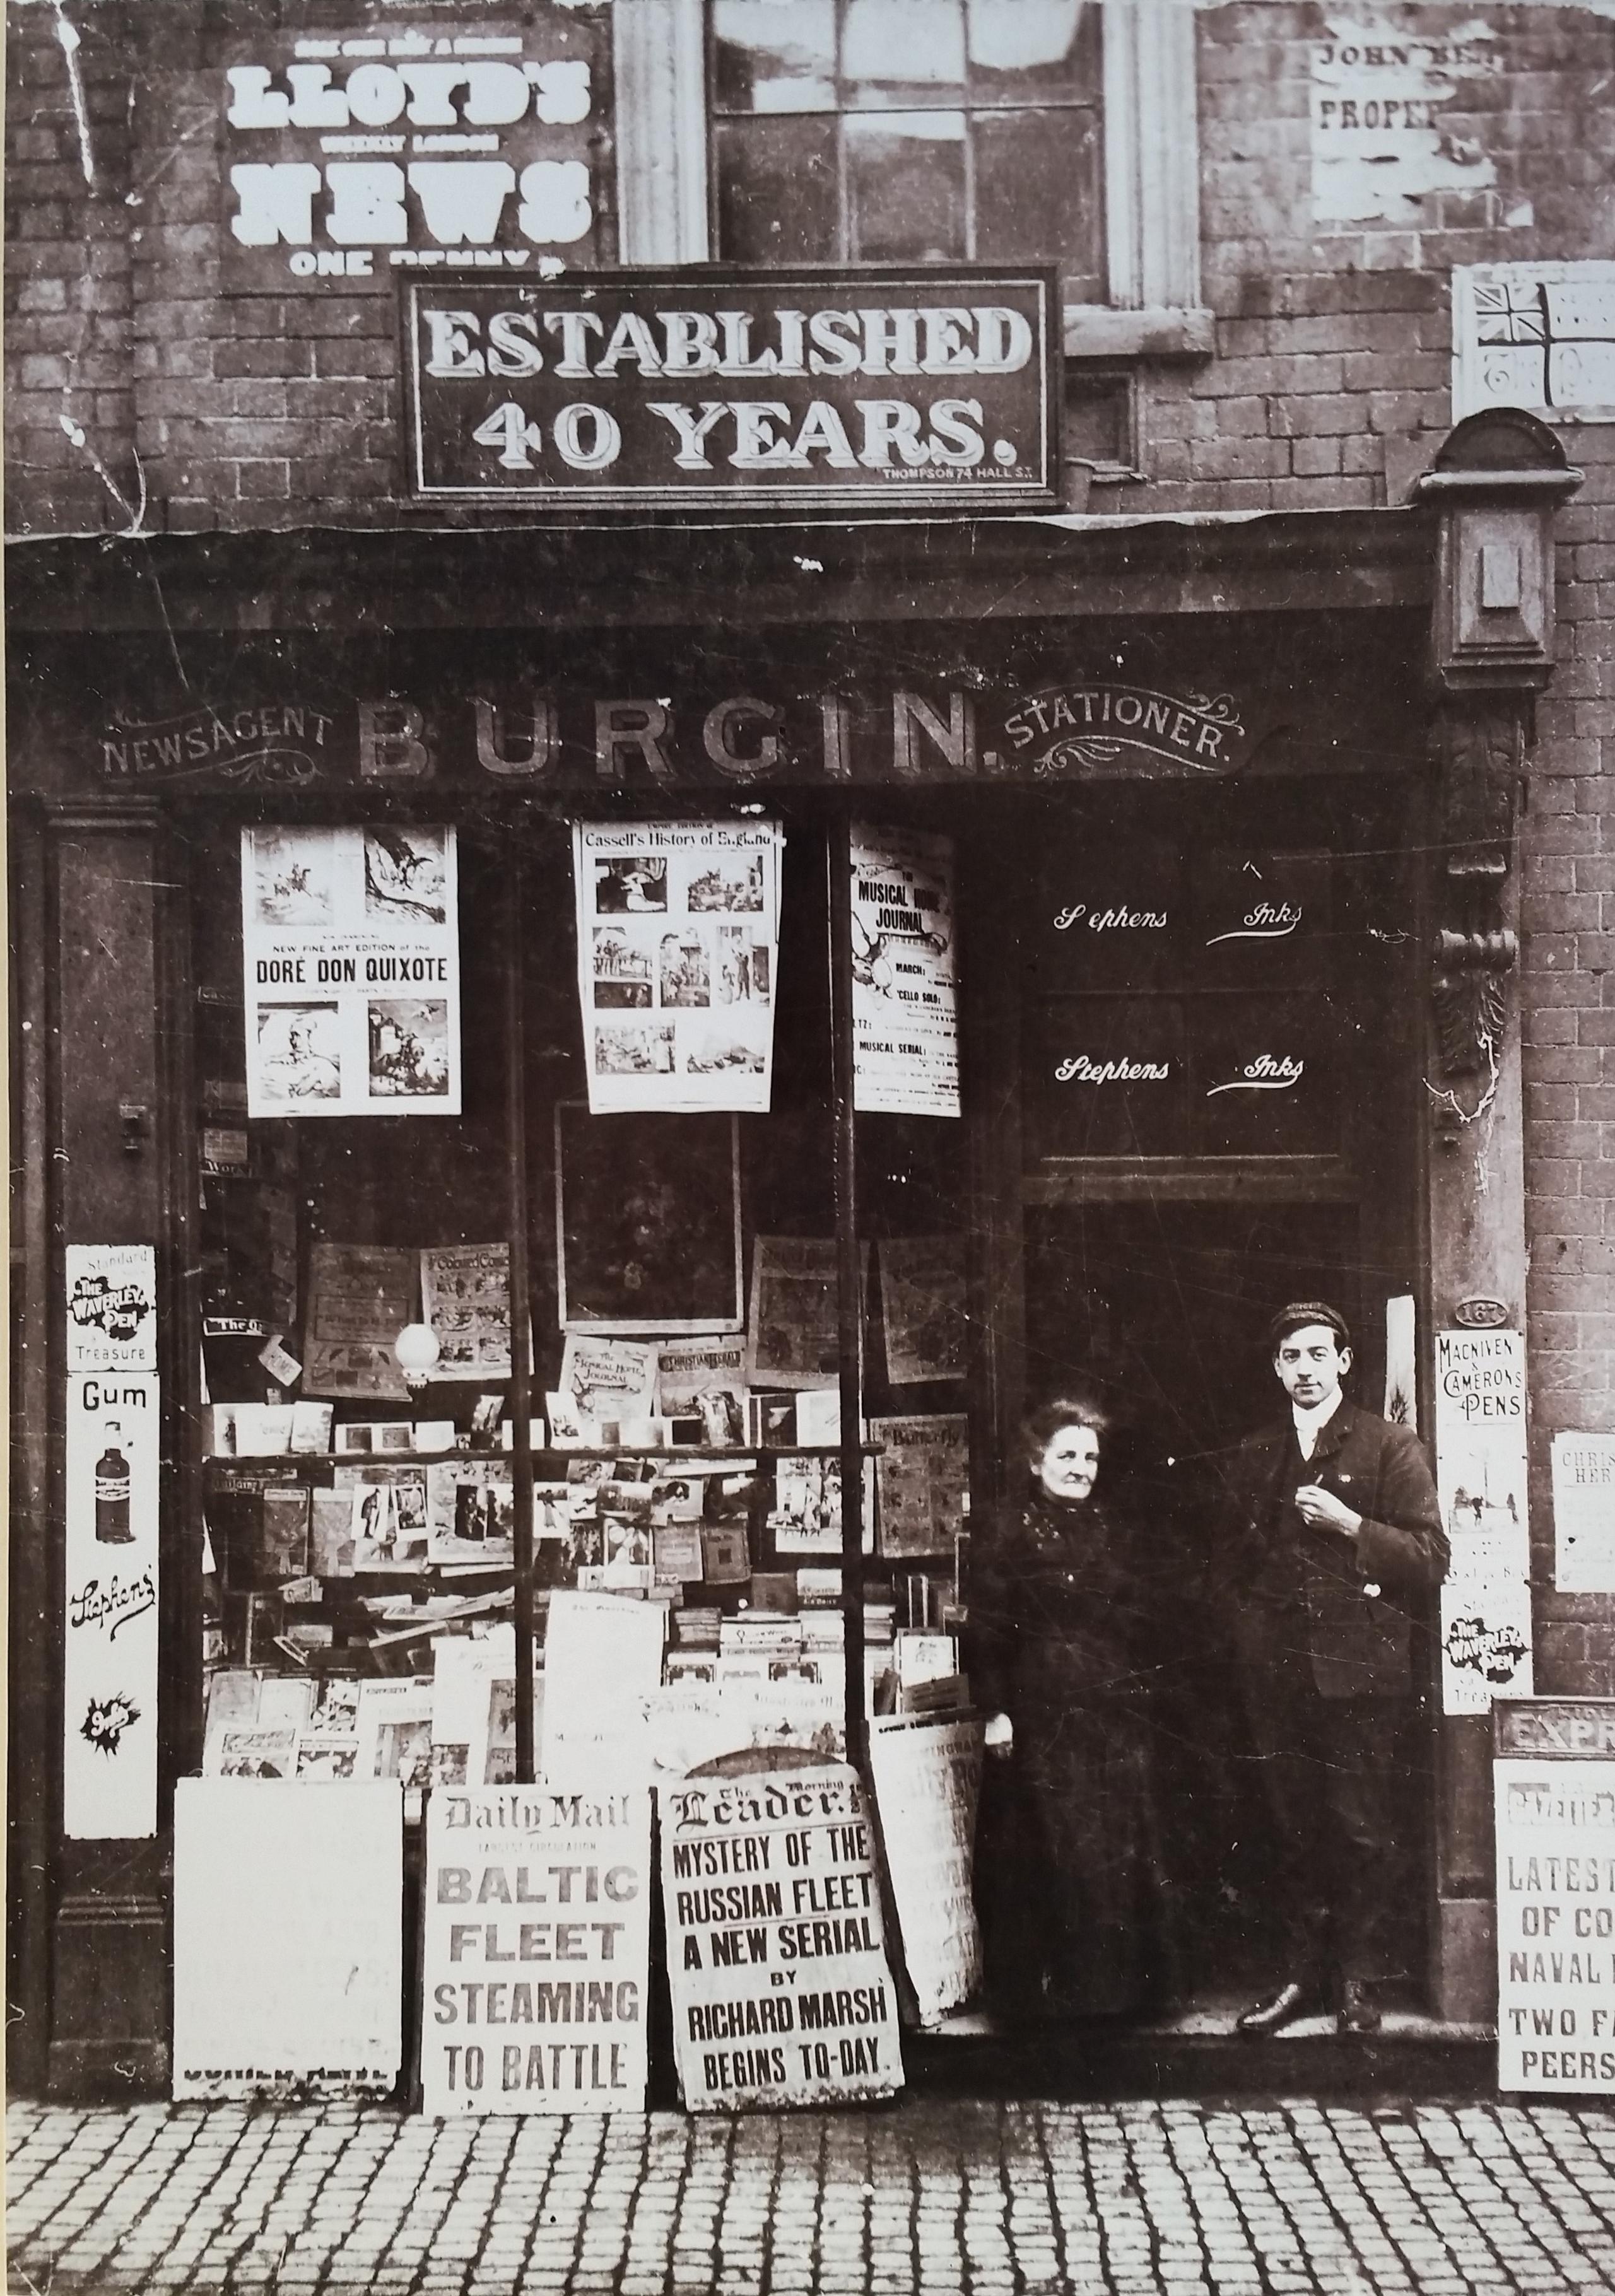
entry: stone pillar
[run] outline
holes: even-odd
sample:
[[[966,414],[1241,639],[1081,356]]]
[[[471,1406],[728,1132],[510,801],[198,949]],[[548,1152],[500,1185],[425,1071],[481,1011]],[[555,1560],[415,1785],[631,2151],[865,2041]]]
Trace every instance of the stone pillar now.
[[[1554,509],[1580,485],[1554,433],[1531,415],[1504,409],[1471,417],[1452,432],[1413,493],[1441,513],[1430,675],[1436,697],[1431,735],[1438,790],[1434,822],[1428,1185],[1431,1316],[1436,1330],[1472,1322],[1524,1331],[1526,1275],[1522,1090],[1517,988],[1519,895],[1516,868],[1516,818],[1534,733],[1534,700],[1553,672]],[[1431,1991],[1439,2013],[1455,2021],[1488,2021],[1496,2012],[1489,1719],[1460,1716],[1440,1721],[1438,1761],[1437,1867]]]

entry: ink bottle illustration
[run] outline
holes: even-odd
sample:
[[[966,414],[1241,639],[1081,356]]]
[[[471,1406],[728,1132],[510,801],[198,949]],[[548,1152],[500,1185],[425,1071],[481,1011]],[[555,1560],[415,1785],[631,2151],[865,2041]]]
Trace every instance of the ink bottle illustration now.
[[[119,1423],[108,1421],[105,1429],[107,1447],[94,1468],[95,1508],[95,1537],[98,1544],[133,1544],[134,1536],[130,1522],[131,1473],[129,1464],[119,1446],[121,1430]]]

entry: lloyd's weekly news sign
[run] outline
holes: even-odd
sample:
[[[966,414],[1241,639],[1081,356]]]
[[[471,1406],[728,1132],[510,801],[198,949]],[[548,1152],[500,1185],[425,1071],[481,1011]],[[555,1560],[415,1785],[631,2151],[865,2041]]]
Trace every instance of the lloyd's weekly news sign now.
[[[403,287],[404,365],[410,388],[412,482],[415,493],[617,503],[645,502],[906,509],[1050,506],[1056,499],[1059,328],[1054,275],[1039,269],[926,266],[922,272],[623,273],[569,283],[438,274]]]

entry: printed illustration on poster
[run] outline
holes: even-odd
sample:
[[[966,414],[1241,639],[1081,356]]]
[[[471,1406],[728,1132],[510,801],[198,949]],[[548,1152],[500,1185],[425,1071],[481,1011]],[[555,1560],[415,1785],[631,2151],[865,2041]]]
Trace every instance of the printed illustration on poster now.
[[[1615,1933],[1615,1701],[1544,1698],[1501,1702],[1494,1710],[1498,2087],[1503,2094],[1615,2094],[1615,2011],[1610,2007],[1611,1935]]]
[[[851,961],[854,1035],[855,1106],[860,1112],[960,1116],[955,952],[956,923],[953,840],[945,834],[855,824],[851,833]]]
[[[648,1791],[559,1792],[514,1784],[496,1792],[435,1787],[428,1804],[422,2072],[424,2113],[441,2120],[477,2114],[644,2112],[647,2079],[646,2021],[652,1884]]]
[[[422,1317],[439,1339],[440,1353],[430,1374],[434,1382],[508,1378],[511,1371],[511,1330],[508,1244],[492,1243],[432,1247],[422,1250],[420,1262]]]
[[[832,1238],[759,1235],[754,1240],[748,1327],[749,1382],[754,1387],[799,1390],[833,1387],[837,1380],[840,1362],[837,1245]],[[870,1270],[870,1245],[860,1245],[860,1290],[866,1294]]]
[[[407,1400],[408,1390],[393,1348],[398,1332],[414,1319],[417,1254],[406,1249],[316,1241],[310,1252],[309,1302],[303,1372],[303,1393],[309,1397]]]
[[[348,1778],[339,1788],[318,1790],[292,1777],[181,1777],[176,1787],[174,1912],[174,2094],[176,2099],[385,2097],[396,2085],[402,2061],[403,1797],[396,1782]]]
[[[253,1118],[461,1113],[460,998],[456,839],[454,828],[394,822],[365,826],[259,825],[242,831],[242,898],[248,1112]]]
[[[151,1245],[68,1244],[65,1248],[66,1319],[66,1371],[70,1376],[99,1371],[156,1371],[155,1251]]]
[[[916,1997],[922,2022],[932,2021],[971,1999],[983,1980],[981,1942],[972,1890],[973,1848],[984,1753],[983,1723],[974,1717],[944,1719],[875,1718],[871,1723],[870,1756],[877,1809],[906,1973]]]
[[[766,1112],[770,1103],[783,827],[771,819],[573,824],[573,856],[580,1004],[590,1109],[596,1115],[628,1110],[674,1111],[724,1110]]]
[[[870,1423],[871,1441],[882,1446],[874,1464],[879,1499],[879,1538],[881,1554],[890,1557],[951,1554],[956,1536],[964,1529],[969,1491],[969,1422],[965,1414],[873,1418]]]
[[[555,1114],[557,1267],[562,1326],[568,1330],[608,1332],[739,1332],[744,1324],[738,1124],[731,1114],[596,1118],[579,1103],[563,1103]]]
[[[1488,1578],[1448,1578],[1441,1588],[1439,1626],[1443,1713],[1449,1716],[1488,1713],[1496,1698],[1530,1696],[1533,1685],[1533,1632],[1529,1581],[1509,1574]]]
[[[154,1374],[99,1374],[71,1377],[66,1382],[62,1825],[69,1839],[148,1839],[157,1833],[159,1665],[159,1513],[161,1418],[159,1381]]]
[[[1555,1588],[1562,1592],[1600,1592],[1615,1590],[1615,1437],[1606,1433],[1558,1432],[1552,1439],[1552,1466],[1555,1549]]]
[[[888,1380],[895,1386],[958,1378],[965,1375],[968,1336],[967,1287],[964,1238],[959,1234],[925,1237],[882,1237],[878,1250],[881,1302]]]
[[[693,2112],[849,2102],[893,2095],[904,2084],[893,1983],[886,1956],[873,1825],[857,1774],[840,1763],[785,1767],[776,1754],[735,1758],[752,1766],[745,1775],[695,1774],[660,1789],[662,1885],[677,2071],[685,2106]]]

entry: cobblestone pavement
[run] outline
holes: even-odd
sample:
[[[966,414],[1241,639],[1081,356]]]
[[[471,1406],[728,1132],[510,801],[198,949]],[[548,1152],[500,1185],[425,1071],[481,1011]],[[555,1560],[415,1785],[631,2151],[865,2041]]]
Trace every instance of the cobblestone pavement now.
[[[980,2103],[909,2098],[885,2111],[692,2120],[670,2113],[440,2124],[373,2108],[145,2107],[86,2110],[15,2104],[7,2126],[11,2292],[242,2291],[513,2292],[848,2296],[850,2292],[1529,2292],[1615,2289],[1615,2112],[1486,2104],[1342,2106],[1290,2100],[1267,2105]]]

